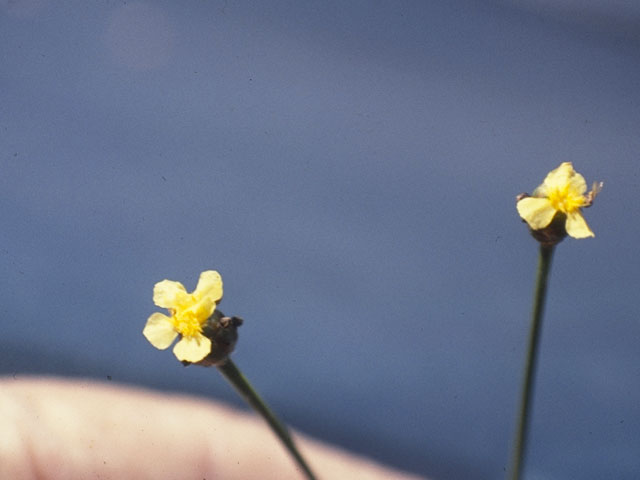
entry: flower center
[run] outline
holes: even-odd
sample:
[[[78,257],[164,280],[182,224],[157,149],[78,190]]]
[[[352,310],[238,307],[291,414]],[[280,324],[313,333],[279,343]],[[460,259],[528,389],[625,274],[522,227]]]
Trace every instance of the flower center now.
[[[171,318],[172,323],[176,331],[184,337],[192,337],[202,332],[202,324],[195,312],[189,309],[179,311],[175,311]]]
[[[585,201],[584,196],[578,193],[568,185],[561,188],[553,188],[548,193],[548,198],[554,209],[562,212],[566,214],[573,213],[583,206]]]

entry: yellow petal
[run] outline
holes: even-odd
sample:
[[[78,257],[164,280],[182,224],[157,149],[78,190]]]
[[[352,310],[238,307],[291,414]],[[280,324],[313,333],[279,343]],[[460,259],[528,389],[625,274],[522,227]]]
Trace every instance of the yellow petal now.
[[[583,196],[587,190],[587,185],[584,177],[580,174],[574,171],[574,175],[571,176],[568,181],[570,191],[575,195]]]
[[[522,219],[526,221],[532,230],[539,230],[548,226],[551,222],[556,212],[549,200],[545,198],[527,197],[517,202],[517,210]]]
[[[197,298],[202,298],[207,297],[216,302],[223,296],[223,286],[222,279],[219,273],[216,271],[209,270],[201,273],[197,286],[193,294]]]
[[[223,294],[223,286],[221,277],[217,271],[205,271],[200,276],[198,284],[192,295],[196,302],[190,307],[194,312],[197,318],[200,318],[203,322],[211,316],[216,308],[216,304],[221,298]]]
[[[567,232],[571,237],[579,239],[581,238],[594,237],[594,233],[589,228],[580,211],[578,211],[571,213],[567,214],[566,227],[565,227]]]
[[[188,295],[183,285],[179,282],[164,280],[163,281],[156,283],[154,287],[153,298],[155,304],[160,307],[170,309],[175,308],[180,304],[185,301]]]
[[[198,362],[208,355],[211,351],[211,341],[207,338],[201,335],[197,335],[190,337],[183,337],[175,346],[173,350],[176,357],[181,361]]]
[[[560,188],[567,184],[571,178],[575,173],[571,162],[564,162],[557,168],[548,173],[543,183],[547,188],[551,187]]]
[[[176,337],[177,335],[170,320],[170,318],[160,313],[154,313],[149,317],[143,330],[143,334],[152,345],[157,348],[163,350],[169,347]]]

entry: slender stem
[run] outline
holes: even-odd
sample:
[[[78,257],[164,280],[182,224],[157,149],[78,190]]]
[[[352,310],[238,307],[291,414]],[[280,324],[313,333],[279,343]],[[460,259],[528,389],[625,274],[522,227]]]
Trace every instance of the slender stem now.
[[[547,280],[550,269],[554,246],[541,245],[539,257],[532,315],[527,353],[520,402],[518,422],[514,443],[514,448],[512,461],[511,480],[519,480],[524,466],[524,459],[532,408],[537,359],[537,354],[547,288]]]
[[[229,358],[222,364],[217,366],[218,369],[237,391],[251,406],[255,410],[264,418],[271,428],[300,466],[309,480],[315,480],[315,476],[297,448],[285,425],[279,420],[275,414],[262,399],[242,373]]]

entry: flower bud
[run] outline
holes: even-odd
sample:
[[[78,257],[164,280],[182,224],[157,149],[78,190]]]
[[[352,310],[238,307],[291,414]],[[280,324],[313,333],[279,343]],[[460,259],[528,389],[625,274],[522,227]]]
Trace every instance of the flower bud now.
[[[220,310],[215,310],[213,314],[204,325],[202,331],[203,336],[211,340],[211,352],[201,360],[194,364],[208,367],[223,364],[234,350],[238,337],[237,329],[244,321],[238,317],[226,317]],[[182,361],[185,366],[191,364],[191,362]]]

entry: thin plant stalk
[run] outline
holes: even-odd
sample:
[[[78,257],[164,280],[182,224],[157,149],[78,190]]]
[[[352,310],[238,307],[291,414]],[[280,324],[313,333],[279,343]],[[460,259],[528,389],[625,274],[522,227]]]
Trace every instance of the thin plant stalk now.
[[[547,289],[547,282],[550,269],[554,246],[541,244],[540,250],[531,322],[521,395],[517,428],[515,437],[510,480],[519,480],[523,471],[533,399],[537,360],[537,355],[542,324],[542,320]]]
[[[262,399],[231,359],[227,359],[223,364],[217,366],[218,369],[237,391],[250,405],[254,410],[262,416],[293,457],[304,472],[305,476],[310,480],[316,479],[312,471],[295,445],[294,441],[285,425],[279,420],[275,414]]]

